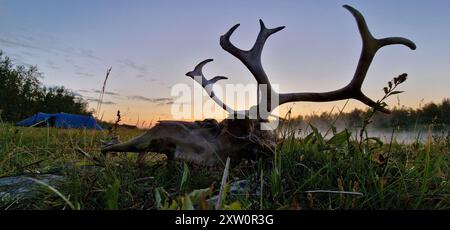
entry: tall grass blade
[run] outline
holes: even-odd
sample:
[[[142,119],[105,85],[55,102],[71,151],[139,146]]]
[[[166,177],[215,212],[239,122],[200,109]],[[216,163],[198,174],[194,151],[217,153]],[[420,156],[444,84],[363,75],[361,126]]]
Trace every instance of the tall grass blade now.
[[[229,156],[226,161],[226,163],[224,171],[221,182],[221,184],[220,188],[218,201],[217,201],[215,209],[217,210],[221,210],[222,208],[223,197],[225,193],[225,189],[228,176],[229,172],[230,160]]]
[[[50,185],[42,181],[29,177],[28,178],[36,183],[41,185],[45,187],[57,195],[64,200],[67,205],[73,210],[77,210],[80,208],[75,206],[74,206],[72,202],[65,196],[59,191]]]

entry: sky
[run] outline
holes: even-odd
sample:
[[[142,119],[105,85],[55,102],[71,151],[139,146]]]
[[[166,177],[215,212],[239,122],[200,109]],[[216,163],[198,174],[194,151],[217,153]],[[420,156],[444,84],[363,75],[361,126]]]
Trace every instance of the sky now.
[[[41,81],[48,86],[62,85],[90,101],[90,107],[94,108],[102,86],[107,68],[112,67],[100,116],[105,120],[113,120],[117,110],[121,110],[124,123],[153,122],[162,119],[172,119],[171,108],[174,98],[171,94],[171,86],[178,84],[186,84],[193,87],[194,82],[184,75],[201,61],[208,58],[214,58],[214,62],[208,64],[203,71],[208,78],[218,75],[228,76],[228,80],[219,82],[218,87],[229,84],[248,84],[256,82],[242,63],[220,47],[218,38],[236,23],[242,24],[234,33],[231,40],[238,48],[247,49],[252,46],[259,30],[258,19],[262,19],[269,28],[284,25],[285,29],[270,37],[265,46],[262,57],[263,66],[272,83],[279,85],[279,92],[324,91],[333,90],[344,86],[351,80],[360,54],[361,42],[354,18],[341,5],[348,4],[359,10],[365,17],[371,32],[377,37],[403,36],[415,42],[418,49],[413,51],[403,46],[389,46],[380,50],[370,68],[363,86],[363,92],[375,100],[383,96],[382,88],[394,77],[405,72],[409,74],[409,79],[400,88],[406,92],[387,102],[391,107],[399,104],[415,108],[432,101],[439,102],[450,95],[450,1],[410,1],[406,0],[352,1],[180,1],[70,0],[0,0],[0,49],[18,64],[36,65],[44,77]],[[281,107],[281,113],[291,106],[294,115],[326,112],[343,107],[345,101],[323,103],[299,102]],[[351,99],[344,109],[365,108],[364,104]]]

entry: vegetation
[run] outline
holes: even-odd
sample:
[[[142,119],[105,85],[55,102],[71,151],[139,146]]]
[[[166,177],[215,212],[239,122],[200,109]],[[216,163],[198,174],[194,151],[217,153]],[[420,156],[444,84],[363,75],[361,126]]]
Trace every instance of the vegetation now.
[[[334,132],[328,141],[314,126],[310,126],[310,134],[305,138],[294,137],[295,130],[284,129],[284,139],[273,159],[261,160],[256,163],[244,162],[230,169],[228,184],[240,180],[247,180],[250,189],[240,194],[225,192],[223,205],[224,209],[450,209],[450,186],[449,181],[450,163],[450,135],[434,136],[430,135],[426,143],[399,144],[394,140],[390,143],[382,143],[374,137],[361,142],[353,139],[350,131]],[[3,197],[0,201],[0,208],[5,209],[192,209],[211,209],[214,205],[207,200],[218,193],[224,166],[207,168],[180,162],[167,162],[165,157],[154,153],[149,153],[144,164],[136,164],[137,155],[127,153],[105,157],[99,151],[100,140],[107,137],[106,131],[71,130],[48,128],[22,128],[3,123],[0,127],[0,177],[23,174],[48,173],[63,175],[65,178],[56,188],[59,194],[44,185],[35,198],[12,199]],[[137,135],[139,130],[118,128],[117,135],[124,139]]]
[[[87,103],[80,97],[78,97],[72,92],[63,87],[45,87],[40,81],[42,75],[35,66],[28,67],[21,65],[14,65],[11,60],[0,51],[0,115],[3,121],[8,121],[15,122],[34,114],[38,112],[57,113],[62,112],[80,114],[90,114],[87,110]]]

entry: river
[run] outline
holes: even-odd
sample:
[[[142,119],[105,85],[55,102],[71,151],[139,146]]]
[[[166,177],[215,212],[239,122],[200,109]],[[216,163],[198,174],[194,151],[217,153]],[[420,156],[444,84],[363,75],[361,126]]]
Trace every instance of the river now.
[[[374,137],[378,138],[385,143],[388,143],[392,140],[398,143],[409,144],[417,142],[421,142],[424,143],[430,139],[434,141],[438,139],[450,139],[450,130],[433,130],[427,129],[405,130],[385,130],[372,128],[368,128],[367,133],[369,137]],[[307,128],[303,129],[296,129],[299,130],[296,134],[297,137],[304,137],[312,132],[311,128]],[[325,137],[326,139],[332,137],[332,131],[325,128],[318,128],[319,132],[323,135],[328,133]],[[351,129],[352,139],[359,138],[360,129]],[[344,130],[344,128],[336,128],[337,132]]]

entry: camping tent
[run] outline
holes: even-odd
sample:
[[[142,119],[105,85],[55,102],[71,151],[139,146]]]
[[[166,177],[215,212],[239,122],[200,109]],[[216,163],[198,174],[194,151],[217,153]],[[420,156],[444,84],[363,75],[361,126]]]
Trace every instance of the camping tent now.
[[[52,127],[61,128],[83,128],[90,129],[103,130],[97,123],[95,119],[91,116],[87,116],[71,114],[63,113],[54,114],[38,113],[15,124],[18,126],[25,126],[30,127],[42,125],[47,125]]]

